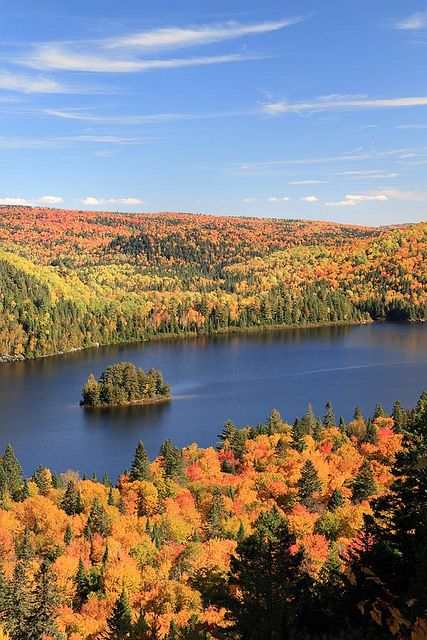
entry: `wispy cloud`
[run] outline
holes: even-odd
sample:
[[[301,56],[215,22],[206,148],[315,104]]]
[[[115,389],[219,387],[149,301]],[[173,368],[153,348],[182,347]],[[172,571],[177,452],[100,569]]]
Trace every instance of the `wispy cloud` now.
[[[321,180],[313,179],[314,180],[308,179],[306,180],[299,180],[289,181],[288,184],[293,185],[306,185],[321,184],[325,184],[325,181]]]
[[[361,194],[350,194],[346,195],[344,200],[333,202],[326,202],[326,206],[331,207],[336,207],[355,206],[367,202],[383,202],[394,199],[405,201],[418,202],[422,202],[427,201],[427,193],[396,189],[386,189],[378,192],[372,192]]]
[[[310,196],[306,196],[299,199],[302,201],[304,201],[310,203],[314,203],[318,201],[318,199],[317,197],[313,195],[308,195]]]
[[[64,46],[47,44],[38,46],[34,52],[25,58],[18,59],[15,61],[32,68],[42,70],[79,72],[100,73],[126,73],[145,72],[154,70],[220,64],[245,61],[266,57],[259,54],[231,54],[185,58],[178,58],[142,60],[121,58],[118,59],[112,56],[106,56],[67,50]]]
[[[39,149],[48,149],[74,147],[84,145],[108,144],[111,145],[132,145],[141,144],[153,140],[150,138],[143,138],[108,135],[80,135],[76,136],[44,138],[32,138],[0,137],[0,149],[6,150]]]
[[[46,196],[42,196],[39,200],[39,202],[47,204],[59,204],[63,202],[63,198],[61,196],[45,195]]]
[[[90,196],[88,196],[81,200],[84,205],[91,206],[119,205],[131,206],[136,205],[141,205],[145,202],[139,198],[134,197],[112,198],[101,198]]]
[[[386,172],[382,170],[357,170],[353,171],[341,171],[334,174],[336,176],[344,176],[357,179],[389,179],[398,177],[399,174],[396,172]]]
[[[401,30],[407,30],[411,31],[420,30],[427,28],[427,11],[421,11],[412,14],[405,18],[394,23],[394,28]]]
[[[304,102],[292,103],[285,101],[281,101],[264,104],[262,108],[264,113],[271,116],[277,116],[289,113],[297,113],[325,111],[356,110],[416,107],[427,106],[427,96],[412,97],[380,98],[376,99],[367,97],[353,96],[332,95],[317,98],[311,101]]]
[[[397,127],[395,128],[409,130],[413,129],[417,130],[418,129],[427,129],[427,124],[415,123],[411,124],[407,124],[397,125]]]
[[[24,93],[45,93],[49,94],[56,93],[72,93],[74,91],[53,79],[42,77],[30,77],[16,74],[9,72],[0,72],[0,89],[4,89]]]
[[[63,202],[63,198],[60,196],[46,195],[34,200],[18,197],[4,197],[0,198],[0,205],[21,206],[33,206],[39,204],[45,204],[50,205],[59,204]]]
[[[273,32],[296,24],[302,21],[304,17],[294,17],[289,19],[253,24],[244,24],[234,21],[221,24],[181,28],[164,28],[134,33],[107,40],[104,45],[107,48],[135,48],[144,50],[177,48],[202,45],[233,39]]]

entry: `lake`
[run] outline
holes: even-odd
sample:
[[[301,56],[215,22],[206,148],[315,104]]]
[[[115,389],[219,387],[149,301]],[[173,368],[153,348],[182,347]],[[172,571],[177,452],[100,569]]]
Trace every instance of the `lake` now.
[[[359,405],[366,415],[372,413],[376,402],[381,402],[388,411],[398,397],[406,406],[413,405],[427,385],[427,324],[384,324],[306,329],[287,329],[265,332],[102,347],[49,358],[0,365],[0,445],[2,449],[11,442],[28,475],[39,463],[59,472],[71,468],[90,474],[95,470],[100,477],[106,469],[113,479],[130,464],[137,441],[143,440],[151,457],[155,457],[161,443],[170,436],[179,447],[195,441],[202,446],[214,445],[226,419],[231,418],[240,426],[264,421],[273,408],[278,408],[288,422],[305,412],[308,402],[312,402],[316,412],[323,415],[326,400],[332,400],[336,415],[350,419],[355,406]],[[79,405],[82,387],[90,371],[98,376],[107,365],[124,360],[134,362],[138,367],[160,369],[172,387],[173,399],[170,403],[117,408],[109,410],[84,410]]]

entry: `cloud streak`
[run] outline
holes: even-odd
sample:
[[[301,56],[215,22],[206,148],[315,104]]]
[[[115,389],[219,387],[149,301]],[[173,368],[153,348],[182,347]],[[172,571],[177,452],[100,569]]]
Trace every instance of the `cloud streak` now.
[[[283,101],[273,102],[262,105],[263,113],[270,116],[279,116],[285,114],[296,114],[308,112],[360,110],[398,108],[418,107],[427,106],[427,96],[387,98],[373,98],[365,97],[333,95],[317,98],[311,101],[294,103]]]
[[[427,28],[427,11],[422,11],[414,13],[403,19],[394,23],[394,27],[399,30],[412,31],[421,30]]]
[[[81,201],[84,205],[89,206],[117,205],[131,206],[144,204],[144,201],[140,199],[135,197],[113,198],[99,198],[91,196],[87,196]]]

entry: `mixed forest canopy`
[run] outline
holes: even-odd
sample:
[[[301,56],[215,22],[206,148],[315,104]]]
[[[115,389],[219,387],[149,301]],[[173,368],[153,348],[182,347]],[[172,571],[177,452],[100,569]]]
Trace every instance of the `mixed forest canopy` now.
[[[361,322],[375,320],[424,320],[427,315],[427,223],[375,228],[311,221],[228,217],[182,214],[113,214],[24,207],[0,206],[0,359],[42,356],[100,344],[146,340],[153,336],[220,332],[257,327]]]
[[[126,362],[111,365],[102,373],[98,381],[90,374],[82,392],[82,405],[88,407],[100,407],[140,403],[146,403],[157,400],[170,398],[170,386],[164,382],[162,372],[152,368],[146,373],[141,367],[137,370],[134,364]]]
[[[195,443],[180,450],[168,439],[153,462],[149,460],[143,443],[139,442],[129,469],[113,485],[108,476],[87,478],[71,470],[58,474],[40,464],[28,479],[9,444],[0,458],[0,636],[4,640],[342,640],[424,640],[427,636],[426,536],[427,532],[427,393],[423,393],[414,409],[406,410],[397,401],[390,416],[378,404],[371,417],[364,417],[357,407],[349,424],[336,416],[329,402],[322,417],[316,416],[309,404],[306,414],[287,425],[275,409],[264,423],[240,428],[227,420],[216,447],[201,449]]]

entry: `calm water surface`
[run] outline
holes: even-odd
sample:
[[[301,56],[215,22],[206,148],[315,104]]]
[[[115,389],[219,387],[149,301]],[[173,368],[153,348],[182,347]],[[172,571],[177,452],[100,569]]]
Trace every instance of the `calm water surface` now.
[[[309,400],[320,415],[328,398],[333,402],[336,414],[349,419],[355,406],[359,405],[367,415],[378,401],[389,411],[397,397],[406,405],[412,405],[427,386],[427,324],[384,324],[316,329],[286,330],[264,333],[104,347],[46,359],[0,365],[0,447],[12,442],[27,474],[41,463],[60,472],[72,467],[87,473],[108,471],[112,478],[129,466],[137,441],[143,439],[150,455],[155,456],[161,443],[170,436],[179,447],[197,441],[202,447],[214,444],[225,420],[230,417],[240,426],[264,421],[272,408],[277,407],[288,421],[304,413]],[[79,407],[81,389],[90,371],[97,375],[108,365],[123,360],[134,362],[137,366],[160,368],[172,386],[173,400],[167,404],[118,408],[111,410],[88,411]]]

